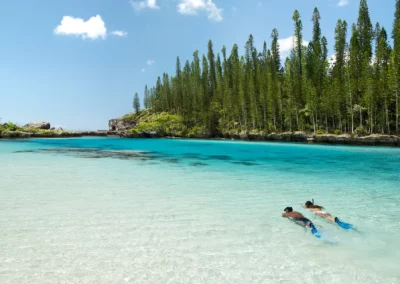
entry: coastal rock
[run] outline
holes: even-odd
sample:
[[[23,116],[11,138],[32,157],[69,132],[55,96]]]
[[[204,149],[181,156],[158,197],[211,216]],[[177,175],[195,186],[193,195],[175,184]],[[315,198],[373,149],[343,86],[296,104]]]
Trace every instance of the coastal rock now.
[[[250,132],[247,136],[249,140],[254,141],[264,141],[265,139],[265,134],[261,132],[260,133],[256,132]]]
[[[311,136],[306,133],[301,131],[297,131],[292,134],[292,141],[295,142],[304,142],[308,141],[308,140],[310,137]]]
[[[107,136],[107,132],[93,131],[80,131],[78,132],[72,132],[73,135],[82,136],[96,136],[103,137]],[[66,133],[65,131],[64,133]]]
[[[391,135],[369,135],[371,136],[360,137],[356,137],[355,140],[356,141],[361,145],[365,145],[386,146],[400,146],[400,137]]]
[[[115,132],[115,131],[119,132],[120,131],[126,131],[133,128],[137,125],[137,123],[136,121],[132,121],[128,122],[121,119],[112,119],[110,120],[109,121],[109,131]]]
[[[159,132],[155,131],[151,131],[147,132],[143,132],[143,135],[148,138],[159,138],[163,136],[163,134],[162,136]]]
[[[51,126],[49,122],[32,122],[27,124],[23,127],[27,128],[31,128],[42,129],[48,130],[52,127]]]
[[[143,133],[136,133],[125,131],[120,131],[115,133],[116,135],[121,137],[122,138],[143,138],[145,137]]]
[[[249,133],[246,131],[241,131],[239,135],[240,139],[245,140],[249,140]]]
[[[352,136],[348,134],[337,135],[329,134],[324,134],[322,135],[314,135],[313,138],[315,143],[334,144],[360,145],[381,146],[400,146],[400,137],[391,135],[377,135],[377,134],[366,136]]]
[[[324,134],[322,135],[314,135],[313,138],[316,143],[338,144],[354,144],[356,140],[349,135],[347,134],[338,135],[330,134]]]
[[[266,140],[269,141],[281,141],[292,142],[292,132],[276,133],[274,132],[266,136]]]

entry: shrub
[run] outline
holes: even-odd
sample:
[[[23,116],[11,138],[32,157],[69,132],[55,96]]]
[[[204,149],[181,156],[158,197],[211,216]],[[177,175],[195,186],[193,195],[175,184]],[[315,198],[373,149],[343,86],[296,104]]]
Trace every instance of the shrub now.
[[[317,136],[318,135],[322,135],[326,133],[324,130],[320,129],[316,131]]]
[[[189,130],[188,135],[189,138],[201,137],[205,136],[209,136],[209,134],[206,129],[202,126],[198,126],[198,125]]]
[[[355,133],[360,136],[366,136],[368,133],[367,129],[362,126],[360,126],[356,128]]]
[[[342,133],[342,131],[338,129],[337,128],[334,132],[335,135],[341,135]]]
[[[166,113],[165,112],[158,114],[152,114],[146,110],[140,113],[137,117],[139,122],[134,128],[129,131],[133,134],[155,132],[162,136],[164,135],[177,136],[185,136],[187,133],[187,128],[184,123],[182,116]]]

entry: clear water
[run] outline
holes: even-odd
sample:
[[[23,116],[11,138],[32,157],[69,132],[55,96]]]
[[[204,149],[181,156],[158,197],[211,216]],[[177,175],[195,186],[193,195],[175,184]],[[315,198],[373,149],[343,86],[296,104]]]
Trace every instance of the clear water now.
[[[400,149],[391,148],[314,146],[298,144],[258,143],[187,140],[127,140],[116,138],[84,138],[11,141],[0,141],[0,283],[359,283],[400,283],[400,168]],[[346,231],[301,208],[299,204],[312,198],[334,215],[357,226],[357,231]],[[312,220],[324,235],[324,241],[315,239],[309,231],[280,216],[285,206],[292,206]]]

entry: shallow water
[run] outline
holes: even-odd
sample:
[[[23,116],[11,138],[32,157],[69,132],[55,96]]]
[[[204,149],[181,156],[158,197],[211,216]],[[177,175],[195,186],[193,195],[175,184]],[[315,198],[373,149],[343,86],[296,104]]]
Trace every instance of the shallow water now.
[[[188,140],[135,140],[112,138],[80,138],[76,139],[38,139],[0,142],[0,283],[364,283],[400,283],[400,271],[397,266],[400,259],[400,169],[400,149],[392,148],[326,146],[316,145]],[[298,205],[312,198],[344,221],[356,225],[358,231],[346,231],[303,209]],[[324,236],[324,241],[315,239],[310,232],[280,216],[285,206],[291,206],[311,219]]]

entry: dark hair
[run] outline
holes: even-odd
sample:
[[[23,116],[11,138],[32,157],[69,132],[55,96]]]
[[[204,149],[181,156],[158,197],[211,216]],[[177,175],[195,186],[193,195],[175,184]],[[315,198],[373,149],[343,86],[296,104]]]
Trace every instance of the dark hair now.
[[[322,209],[323,209],[323,207],[318,205],[314,205],[311,201],[307,201],[305,204],[306,208]]]
[[[293,208],[291,207],[287,207],[283,210],[286,212],[293,212]]]

